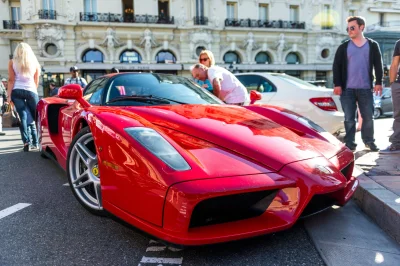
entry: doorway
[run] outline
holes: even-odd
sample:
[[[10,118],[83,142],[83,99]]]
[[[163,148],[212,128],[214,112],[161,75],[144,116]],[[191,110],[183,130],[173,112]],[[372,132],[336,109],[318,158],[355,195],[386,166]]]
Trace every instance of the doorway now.
[[[134,5],[133,0],[122,0],[122,11],[124,19],[124,22],[133,22],[134,20]]]
[[[169,16],[169,0],[158,0],[158,14],[161,19],[167,19]]]

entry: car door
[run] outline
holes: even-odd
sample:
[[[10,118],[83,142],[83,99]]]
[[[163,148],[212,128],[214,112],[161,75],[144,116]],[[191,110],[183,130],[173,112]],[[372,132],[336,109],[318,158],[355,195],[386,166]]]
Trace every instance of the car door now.
[[[252,90],[256,90],[262,94],[262,99],[257,103],[267,103],[273,98],[276,93],[276,87],[268,80],[262,76],[260,75],[252,74],[248,74],[250,75],[238,75],[237,77],[242,84],[247,88],[248,92]]]
[[[62,110],[62,120],[61,124],[62,130],[62,135],[65,147],[65,152],[67,152],[72,141],[72,119],[75,112],[81,108],[79,103],[75,102],[75,103],[66,108]],[[100,105],[101,102],[102,92],[106,83],[108,79],[106,78],[100,78],[91,82],[85,89],[84,93],[83,98],[93,105]]]

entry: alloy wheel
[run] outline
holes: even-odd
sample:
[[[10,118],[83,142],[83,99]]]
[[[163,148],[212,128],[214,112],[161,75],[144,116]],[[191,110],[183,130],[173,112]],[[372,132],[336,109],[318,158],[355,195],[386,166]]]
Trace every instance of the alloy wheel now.
[[[90,209],[97,211],[103,210],[101,195],[100,176],[98,161],[93,136],[90,131],[80,137],[74,144],[70,153],[69,166],[69,177],[70,185],[81,202],[83,204]]]

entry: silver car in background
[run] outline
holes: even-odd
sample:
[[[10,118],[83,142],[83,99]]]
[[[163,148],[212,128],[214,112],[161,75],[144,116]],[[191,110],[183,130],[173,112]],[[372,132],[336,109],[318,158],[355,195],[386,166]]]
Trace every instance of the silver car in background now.
[[[383,89],[382,94],[381,96],[374,96],[374,119],[376,119],[382,116],[388,116],[393,115],[393,108],[392,99],[391,88],[387,87]]]

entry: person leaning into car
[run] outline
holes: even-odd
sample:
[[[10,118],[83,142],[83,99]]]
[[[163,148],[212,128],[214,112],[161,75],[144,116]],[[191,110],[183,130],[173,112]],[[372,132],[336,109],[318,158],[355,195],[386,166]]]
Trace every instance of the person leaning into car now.
[[[365,28],[365,19],[360,16],[352,16],[347,18],[347,31],[350,38],[339,46],[336,52],[333,65],[334,95],[340,95],[340,99],[345,116],[344,127],[345,125],[345,135],[344,140],[347,147],[354,151],[357,145],[355,142],[356,124],[355,118],[357,107],[356,103],[358,102],[359,109],[363,120],[361,131],[362,139],[366,147],[373,151],[379,150],[375,143],[374,136],[373,111],[373,91],[380,96],[382,92],[383,69],[382,62],[382,58],[378,43],[371,39],[364,37],[363,32]],[[373,86],[373,71],[375,71],[375,86]]]
[[[248,99],[248,94],[247,90],[241,82],[230,72],[224,68],[216,66],[209,67],[209,68],[202,64],[198,63],[191,67],[191,70],[193,78],[203,81],[208,80],[212,81],[214,95],[226,103],[236,105],[243,106]]]
[[[199,55],[199,63],[205,65],[205,66],[210,67],[215,65],[215,60],[212,52],[208,50],[202,50]],[[201,87],[211,92],[213,92],[213,88],[211,83],[207,78],[205,81],[197,80],[195,80]]]
[[[392,96],[393,112],[393,116],[394,120],[393,125],[393,133],[389,139],[391,145],[384,150],[381,151],[381,153],[400,153],[400,68],[399,70],[400,62],[400,40],[398,40],[395,45],[392,62],[389,73],[390,79],[390,84]]]

